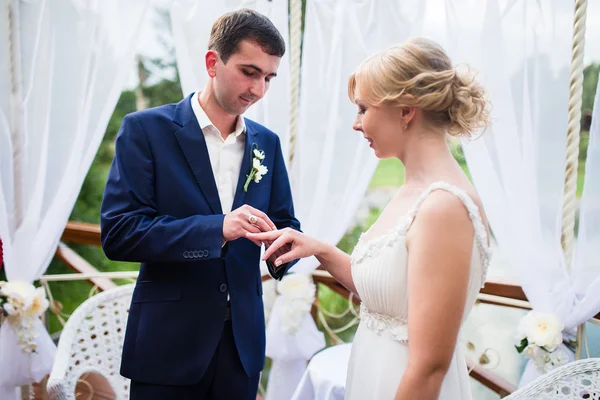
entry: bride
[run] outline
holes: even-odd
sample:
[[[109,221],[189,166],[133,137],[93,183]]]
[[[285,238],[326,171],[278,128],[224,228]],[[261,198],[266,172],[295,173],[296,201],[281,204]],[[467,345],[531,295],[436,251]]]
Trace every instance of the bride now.
[[[247,235],[251,239],[272,243],[263,255],[265,260],[282,247],[288,251],[276,260],[276,266],[298,258],[314,255],[337,280],[361,299],[361,321],[354,339],[347,377],[346,399],[467,399],[471,397],[466,365],[460,348],[456,346],[460,328],[467,316],[485,279],[489,256],[487,221],[479,196],[449,150],[446,136],[468,137],[488,123],[488,113],[484,90],[471,76],[456,71],[444,50],[433,41],[418,38],[375,54],[363,62],[349,79],[349,97],[359,108],[353,129],[362,133],[378,158],[398,157],[406,168],[405,181],[372,227],[361,236],[351,256],[331,245],[294,230],[283,230]]]

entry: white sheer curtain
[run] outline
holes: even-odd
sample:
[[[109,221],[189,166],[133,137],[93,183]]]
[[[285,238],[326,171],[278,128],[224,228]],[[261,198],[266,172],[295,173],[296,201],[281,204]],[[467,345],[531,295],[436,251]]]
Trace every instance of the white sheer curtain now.
[[[285,159],[288,160],[289,138],[289,106],[290,100],[289,91],[290,73],[288,34],[288,1],[252,0],[174,0],[171,7],[172,26],[176,50],[176,54],[182,89],[185,95],[193,92],[202,90],[208,79],[205,67],[205,55],[212,25],[217,18],[226,13],[241,8],[247,8],[255,10],[267,16],[279,30],[286,43],[286,56],[281,61],[277,77],[273,80],[267,95],[258,103],[249,109],[244,116],[266,126],[280,136]]]
[[[540,311],[559,312],[564,317],[571,304],[564,297],[569,293],[560,241],[567,119],[567,112],[571,49],[569,41],[553,40],[557,36],[572,36],[572,24],[556,20],[560,10],[550,1],[531,2],[520,0],[500,7],[497,0],[488,0],[486,4],[455,5],[456,13],[450,15],[449,36],[457,38],[457,46],[452,49],[459,61],[466,60],[480,72],[479,76],[489,92],[493,107],[491,125],[480,140],[466,143],[464,147],[470,172],[483,199],[491,226],[500,250],[508,258],[509,266],[518,278],[533,306]],[[473,30],[464,29],[461,25],[464,19],[470,19]]]
[[[594,243],[598,243],[598,226],[593,224],[594,216],[598,221],[598,190],[591,183],[581,223],[588,229],[577,249],[579,256],[571,278],[567,273],[560,241],[565,160],[573,11],[573,3],[548,0],[533,2],[524,0],[506,1],[490,0],[486,1],[446,1],[446,46],[456,62],[467,62],[480,72],[479,77],[488,89],[493,105],[493,122],[481,140],[465,142],[463,147],[474,182],[483,200],[499,250],[508,261],[507,266],[522,286],[534,309],[555,314],[565,325],[565,331],[573,333],[577,325],[586,320],[600,309],[600,297],[591,295],[599,289],[599,269],[593,270],[598,261],[593,256]],[[526,383],[537,375],[529,365],[521,383]]]
[[[303,47],[300,96],[301,100],[298,133],[291,176],[296,211],[304,232],[330,243],[337,243],[348,229],[375,171],[377,160],[361,134],[351,130],[358,109],[348,100],[347,89],[348,77],[363,60],[375,52],[420,33],[423,21],[424,3],[419,1],[357,0],[307,0]],[[289,368],[286,383],[270,384],[266,399],[291,398],[305,368],[305,361],[318,349],[318,341],[309,339],[314,337],[314,333],[308,329],[297,332],[295,342],[280,330],[268,330],[268,339],[273,343],[280,343],[276,351],[271,351],[271,357],[284,360]],[[311,273],[319,264],[315,258],[301,260],[292,270],[297,273]],[[276,321],[277,308],[271,321]],[[311,345],[311,351],[305,350]]]
[[[330,243],[337,243],[347,230],[370,183],[378,161],[360,133],[351,130],[358,108],[348,100],[347,87],[348,77],[362,61],[372,54],[392,45],[401,43],[410,37],[421,34],[425,7],[425,2],[414,0],[407,1],[371,0],[307,0],[303,53],[300,116],[295,160],[292,173],[292,182],[297,215],[302,223],[303,231]],[[310,272],[318,266],[318,261],[312,257],[301,261],[292,269],[296,272]]]
[[[599,82],[594,103],[585,171],[584,186],[580,203],[580,222],[574,262],[572,270],[573,278],[573,289],[578,301],[574,306],[572,313],[568,315],[565,323],[569,326],[575,326],[590,318],[600,311],[600,255],[600,80]]]
[[[4,246],[7,279],[33,282],[43,274],[54,254],[58,242],[90,165],[93,160],[123,86],[133,49],[133,40],[148,4],[147,0],[122,2],[115,0],[54,0],[22,1],[14,0],[1,9],[0,50],[3,55],[0,61],[0,149],[0,233]],[[0,383],[3,387],[0,398],[8,398],[13,387],[39,380],[51,370],[55,347],[44,327],[38,323],[38,353],[26,354],[17,347],[15,335],[9,324],[3,324],[0,330]]]

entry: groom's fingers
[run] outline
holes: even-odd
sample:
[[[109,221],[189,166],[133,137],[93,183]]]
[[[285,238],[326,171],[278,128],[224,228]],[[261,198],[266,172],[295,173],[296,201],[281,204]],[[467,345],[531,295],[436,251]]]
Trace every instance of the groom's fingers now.
[[[242,225],[243,230],[244,229],[251,234],[253,234],[260,233],[260,229],[254,225],[249,223],[246,223]],[[246,237],[259,247],[262,246],[262,242],[260,240],[252,238],[253,237]]]
[[[261,226],[261,230],[264,231],[268,231],[275,230],[277,229],[275,225],[265,213],[251,206],[247,205],[245,205],[245,211],[249,213],[251,215],[253,215],[257,217],[262,220],[265,224]]]
[[[260,217],[257,217],[257,221],[252,225],[255,225],[260,231],[261,232],[271,231],[272,230],[271,226],[267,224],[267,222]]]

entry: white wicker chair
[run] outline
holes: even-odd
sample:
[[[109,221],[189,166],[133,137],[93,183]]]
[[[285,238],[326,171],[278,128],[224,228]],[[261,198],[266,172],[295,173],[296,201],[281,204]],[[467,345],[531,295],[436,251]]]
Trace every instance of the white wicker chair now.
[[[124,335],[134,284],[128,284],[111,289],[96,295],[87,300],[78,307],[68,320],[61,335],[55,360],[47,385],[47,390],[51,399],[66,400],[75,400],[75,388],[81,375],[89,373],[97,373],[106,378],[115,394],[117,399],[129,399],[129,380],[121,376],[119,372]]]
[[[566,400],[581,399],[600,400],[600,358],[591,358],[576,361],[563,365],[531,382],[511,395],[504,398],[504,400],[523,400],[527,399],[546,400]]]

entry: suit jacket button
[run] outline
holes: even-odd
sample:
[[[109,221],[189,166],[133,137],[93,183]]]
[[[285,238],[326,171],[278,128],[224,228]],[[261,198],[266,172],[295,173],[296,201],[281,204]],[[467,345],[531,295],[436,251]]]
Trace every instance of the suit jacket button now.
[[[198,251],[194,251],[193,254],[194,258],[198,258],[199,257],[199,253]]]
[[[208,257],[209,253],[209,252],[208,250],[204,250],[203,253],[203,257]]]
[[[184,251],[183,253],[183,257],[185,258],[189,258],[189,253],[188,251]]]
[[[220,291],[222,292],[226,292],[227,290],[227,285],[224,283],[220,285]]]

